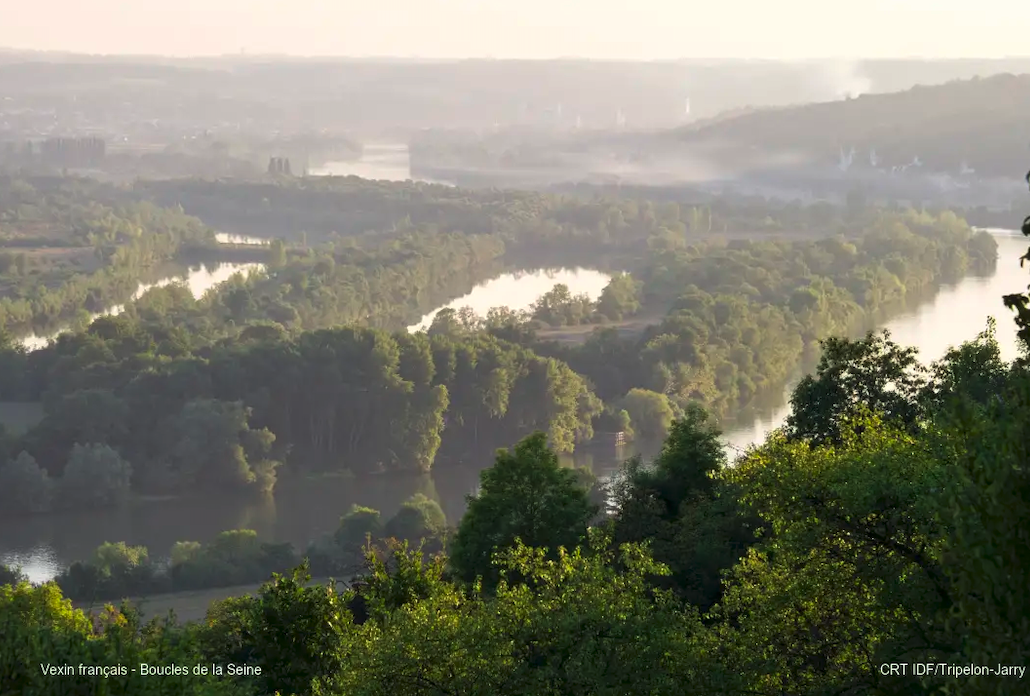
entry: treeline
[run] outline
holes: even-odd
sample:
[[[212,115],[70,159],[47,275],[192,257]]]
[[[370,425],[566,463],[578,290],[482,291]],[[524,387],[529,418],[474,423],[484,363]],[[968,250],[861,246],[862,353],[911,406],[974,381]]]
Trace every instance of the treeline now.
[[[354,177],[311,177],[263,182],[187,179],[138,182],[132,194],[170,208],[179,205],[211,226],[236,233],[316,242],[375,236],[380,237],[413,229],[467,235],[498,235],[506,242],[532,250],[531,243],[543,243],[551,250],[561,243],[591,240],[612,246],[634,245],[651,236],[768,231],[823,234],[843,233],[856,222],[853,212],[822,203],[808,206],[756,199],[748,201],[660,188],[570,186],[549,193],[492,189],[467,189],[414,182],[367,181]]]
[[[133,295],[147,270],[169,261],[187,248],[214,244],[213,232],[196,219],[177,209],[160,208],[146,201],[133,201],[126,191],[78,179],[51,179],[27,180],[0,177],[0,239],[9,250],[0,254],[0,330],[28,331],[35,327],[48,328],[81,312],[98,312]]]
[[[819,369],[796,389],[789,424],[731,465],[704,410],[692,407],[673,427],[660,454],[650,462],[630,461],[614,487],[617,508],[603,515],[576,471],[562,467],[542,432],[496,454],[467,510],[437,555],[388,539],[374,511],[356,508],[343,518],[331,542],[353,551],[361,538],[372,539],[363,572],[350,586],[310,585],[308,568],[274,577],[254,596],[214,603],[203,622],[181,625],[158,618],[145,627],[129,605],[90,617],[70,606],[56,583],[0,587],[0,626],[11,649],[0,651],[0,671],[15,692],[45,694],[101,688],[112,694],[260,694],[394,696],[585,694],[740,694],[816,696],[831,693],[1014,696],[1025,692],[1023,658],[1030,647],[1026,530],[1030,521],[1030,482],[1024,465],[1030,412],[1030,373],[1025,362],[1006,364],[991,329],[927,367],[885,334],[826,341]],[[87,658],[94,664],[210,664],[224,671],[159,679],[134,675],[47,677],[36,664],[83,664]],[[181,547],[186,558],[219,558],[217,549],[240,542],[257,559],[255,537],[237,531],[206,547]],[[415,537],[444,522],[425,499],[407,505]],[[989,667],[990,671],[891,670],[897,663]],[[138,561],[141,551],[111,544],[101,555]],[[225,671],[229,663],[261,668],[242,678]]]
[[[996,244],[949,213],[937,217],[909,212],[877,215],[855,223],[859,235],[814,241],[655,243],[637,276],[616,276],[595,312],[618,317],[645,309],[666,317],[635,338],[606,327],[578,347],[542,341],[515,313],[498,312],[484,324],[436,326],[428,337],[406,333],[427,293],[441,292],[460,270],[488,263],[504,248],[496,238],[411,233],[406,242],[387,241],[376,250],[326,250],[290,259],[281,254],[267,275],[235,280],[199,302],[182,286],[153,290],[120,317],[98,319],[86,332],[62,335],[52,347],[26,355],[10,348],[0,355],[0,391],[13,401],[44,401],[45,419],[23,435],[4,437],[1,461],[15,491],[63,490],[47,481],[62,479],[77,445],[105,455],[87,457],[98,488],[93,497],[10,494],[10,512],[125,499],[124,472],[128,470],[132,492],[162,494],[272,490],[279,471],[428,471],[436,461],[476,460],[536,429],[547,433],[553,446],[567,453],[598,431],[633,431],[647,439],[661,438],[693,402],[702,404],[721,420],[752,403],[764,391],[778,389],[823,336],[850,331],[883,309],[994,263]],[[538,316],[559,324],[576,320],[577,298],[546,296],[537,307]],[[388,324],[394,333],[361,325]],[[583,245],[605,248],[590,238]]]
[[[422,547],[425,554],[431,555],[444,550],[451,530],[439,503],[418,493],[402,504],[393,517],[383,520],[378,510],[355,505],[341,517],[337,529],[321,538],[313,540],[301,551],[289,543],[263,543],[252,529],[223,531],[207,544],[191,541],[179,541],[172,546],[167,558],[153,558],[146,546],[130,546],[123,542],[104,542],[88,560],[75,562],[54,579],[64,595],[75,602],[92,604],[173,592],[194,591],[263,582],[274,573],[286,573],[305,561],[318,578],[334,575],[349,579],[360,574],[364,567],[366,547],[370,544],[381,545],[392,539]],[[17,568],[3,568],[0,572],[0,584],[16,583],[23,579]],[[587,488],[594,483],[592,476],[584,470],[580,476]]]
[[[889,313],[926,297],[943,283],[955,282],[968,273],[986,273],[995,266],[997,245],[987,233],[974,233],[950,211],[937,216],[907,211],[865,220],[862,234],[801,241],[734,241],[727,243],[656,245],[634,276],[615,276],[597,303],[569,294],[566,288],[556,287],[525,314],[495,311],[481,321],[452,311],[438,314],[429,332],[463,335],[484,329],[530,346],[539,353],[560,359],[586,378],[611,411],[627,410],[634,430],[661,438],[689,403],[701,403],[722,420],[750,405],[758,395],[780,388],[806,355],[813,356],[819,340],[831,335],[851,334]],[[582,344],[542,341],[534,332],[540,322],[552,326],[598,323],[599,327]],[[641,312],[656,313],[660,318],[637,336],[603,324]]]
[[[157,494],[273,490],[278,465],[286,458],[292,471],[429,471],[441,447],[450,457],[481,456],[536,429],[547,431],[557,449],[569,451],[592,436],[592,419],[601,406],[583,379],[561,362],[487,334],[457,338],[355,328],[329,329],[289,336],[246,333],[191,353],[172,334],[158,335],[126,317],[98,319],[85,333],[62,335],[53,347],[27,354],[9,351],[1,379],[8,391],[44,399],[45,418],[24,434],[3,439],[9,461],[0,472],[11,483],[2,492],[9,511],[43,509],[27,491],[47,490],[49,477],[69,477],[80,444],[105,455],[88,458],[97,496],[68,497],[68,505],[120,500],[124,479],[109,473],[129,471],[133,491]]]

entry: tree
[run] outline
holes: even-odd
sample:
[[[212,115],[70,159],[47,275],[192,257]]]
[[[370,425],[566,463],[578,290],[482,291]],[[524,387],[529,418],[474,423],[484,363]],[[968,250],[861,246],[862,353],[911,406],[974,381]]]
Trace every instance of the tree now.
[[[274,471],[277,463],[268,458],[275,436],[268,429],[251,430],[248,423],[251,411],[240,402],[228,402],[212,399],[197,399],[187,403],[170,425],[170,441],[168,450],[161,462],[165,468],[150,475],[151,486],[183,490],[238,490],[258,483],[263,490],[270,491],[275,482]]]
[[[678,512],[682,504],[698,496],[711,496],[715,486],[714,475],[722,471],[726,465],[726,455],[720,438],[721,432],[710,424],[708,414],[700,407],[692,406],[682,418],[675,420],[659,454],[648,468],[636,461],[631,463],[626,472],[624,488],[620,496],[627,504],[630,498],[641,495],[652,496],[660,504],[664,517],[673,518]]]
[[[309,694],[345,668],[344,651],[353,621],[344,599],[331,584],[309,586],[310,577],[304,564],[285,575],[276,574],[262,586],[256,597],[237,600],[217,608],[210,614],[205,638],[212,659],[235,661],[245,649],[247,662],[261,666],[261,674],[257,679],[258,693]]]
[[[959,454],[956,469],[959,484],[944,491],[939,509],[943,522],[951,530],[942,553],[954,601],[952,630],[963,637],[961,659],[978,664],[1019,664],[1030,648],[1030,602],[1026,590],[1030,580],[1030,489],[1030,474],[1027,470],[1030,415],[1030,375],[1024,369],[1018,372],[985,408],[975,406],[971,399],[955,407],[948,421],[950,438]],[[952,694],[1018,694],[1024,687],[1014,680],[979,676],[948,689]]]
[[[10,585],[11,586],[17,585],[23,582],[27,582],[27,577],[22,573],[20,568],[14,568],[4,565],[0,565],[0,586]]]
[[[286,266],[287,258],[285,243],[280,239],[273,239],[269,245],[269,267],[274,270]]]
[[[625,317],[636,313],[640,308],[640,295],[643,284],[624,273],[618,273],[613,276],[602,292],[597,304],[598,312],[610,320],[618,321]]]
[[[375,541],[384,533],[379,511],[365,507],[353,505],[350,511],[340,519],[339,526],[334,535],[335,542],[343,550],[363,557],[362,549],[369,540]]]
[[[629,415],[633,431],[637,436],[654,442],[663,440],[668,434],[676,415],[672,404],[666,395],[645,389],[632,388],[620,402],[621,409],[626,411]]]
[[[430,325],[427,332],[431,336],[460,336],[464,331],[464,327],[458,315],[457,311],[449,307],[445,307],[437,312]]]
[[[101,573],[109,575],[120,570],[134,568],[145,564],[148,560],[148,550],[145,546],[128,547],[125,542],[111,543],[107,542],[96,549],[94,553],[93,564]]]
[[[696,612],[682,610],[664,593],[654,593],[645,578],[666,571],[637,546],[612,547],[603,535],[593,534],[588,549],[555,553],[518,544],[498,555],[499,572],[506,578],[493,595],[468,592],[439,581],[439,569],[414,565],[422,560],[417,556],[388,575],[378,571],[376,584],[393,589],[391,602],[378,604],[394,608],[359,628],[346,668],[340,671],[330,692],[335,696],[442,696],[446,694],[489,694],[499,696],[528,696],[532,694],[590,694],[616,696],[629,693],[671,696],[689,692],[716,693],[715,688],[733,689],[739,679],[719,669],[710,655],[696,649],[703,630]]]
[[[647,466],[636,457],[628,463],[614,488],[617,513],[613,517],[614,538],[619,543],[650,543],[655,560],[667,565],[672,573],[656,579],[662,587],[672,590],[691,604],[706,612],[721,597],[721,574],[733,566],[753,540],[755,521],[744,516],[735,489],[716,478],[726,466],[726,455],[720,439],[720,432],[709,424],[707,414],[698,407],[691,407],[683,418],[675,421],[659,455]]]
[[[99,444],[76,445],[71,450],[60,485],[62,504],[68,507],[81,507],[88,508],[105,507],[124,503],[129,496],[132,471],[131,465],[123,459],[117,451],[107,445]]]
[[[1005,296],[1003,299],[1005,306],[1015,311],[1015,321],[1018,328],[1018,336],[1024,345],[1030,347],[1030,293],[1014,293]],[[1023,219],[1021,231],[1024,236],[1030,237],[1030,215]],[[1021,265],[1030,260],[1030,248],[1027,253],[1019,259]],[[1030,185],[1030,171],[1025,179]]]
[[[0,504],[3,510],[16,513],[32,513],[50,511],[53,493],[53,482],[44,470],[40,469],[34,458],[23,450],[17,457],[0,466]]]
[[[558,284],[539,298],[532,308],[532,318],[552,326],[578,325],[585,322],[593,310],[593,304],[587,295],[583,294],[573,296],[566,284]]]
[[[820,693],[868,690],[890,693],[913,693],[919,683],[913,675],[902,678],[881,675],[869,666],[904,660],[937,661],[955,653],[961,642],[945,621],[953,593],[943,565],[939,499],[953,484],[947,447],[935,432],[913,435],[868,413],[845,417],[840,423],[840,440],[836,444],[818,445],[777,435],[721,474],[723,479],[739,488],[742,501],[770,530],[730,574],[724,599],[712,616],[721,626],[712,637],[728,654],[731,667],[748,676],[753,690],[759,693]]]
[[[385,524],[384,535],[417,544],[424,539],[434,539],[446,531],[446,516],[438,503],[422,494],[418,493],[401,505],[400,510]]]
[[[905,427],[912,427],[921,416],[919,396],[926,383],[925,371],[916,359],[916,349],[901,347],[892,341],[887,330],[877,333],[869,332],[865,338],[856,341],[832,337],[821,342],[823,353],[814,376],[808,374],[796,387],[791,399],[791,411],[786,428],[792,437],[810,439],[817,443],[839,440],[843,436],[840,423],[859,408],[865,408]]]
[[[589,501],[587,492],[578,483],[575,472],[561,467],[554,451],[548,447],[546,434],[537,433],[522,440],[512,450],[498,450],[494,465],[481,473],[479,494],[468,497],[468,508],[458,527],[453,541],[450,560],[458,576],[470,583],[480,576],[488,586],[493,586],[500,578],[492,560],[497,551],[513,547],[517,539],[536,548],[545,548],[556,554],[558,547],[573,549],[585,538],[588,523],[598,510]]]
[[[1008,382],[1010,368],[1002,359],[995,333],[995,319],[989,316],[987,328],[973,340],[948,350],[944,357],[930,367],[931,376],[921,396],[921,400],[929,412],[941,412],[951,402],[963,399],[975,404],[985,406],[1003,392]]]

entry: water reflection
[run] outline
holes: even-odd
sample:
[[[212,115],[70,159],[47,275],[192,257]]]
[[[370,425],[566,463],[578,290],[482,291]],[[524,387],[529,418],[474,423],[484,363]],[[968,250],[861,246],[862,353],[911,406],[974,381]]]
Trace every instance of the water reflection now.
[[[996,271],[989,277],[969,277],[937,293],[930,302],[917,307],[886,323],[894,341],[904,346],[918,347],[920,360],[925,364],[943,357],[947,350],[974,338],[986,328],[988,315],[996,319],[996,334],[1003,360],[1011,361],[1020,355],[1012,312],[1003,306],[1002,296],[1026,288],[1028,280],[1026,269],[1020,266],[1019,259],[1027,250],[1027,239],[1017,232],[1006,230],[990,230],[998,244],[998,262]],[[786,391],[784,400],[774,411],[743,426],[728,429],[724,437],[732,452],[737,453],[751,445],[762,442],[770,432],[783,424],[789,414],[789,394],[793,387],[793,383]]]
[[[438,313],[445,308],[458,309],[468,306],[479,316],[485,316],[490,309],[503,306],[516,311],[529,309],[538,299],[559,284],[565,284],[573,295],[586,294],[593,300],[597,299],[610,280],[611,276],[600,271],[582,268],[568,269],[552,269],[505,274],[476,286],[471,292],[428,314],[417,324],[409,327],[410,332],[428,328]]]
[[[360,159],[352,161],[329,162],[325,166],[309,170],[308,176],[356,176],[364,179],[392,181],[416,181],[451,186],[452,184],[445,181],[412,177],[409,149],[406,144],[366,144]]]
[[[253,237],[244,235],[225,233],[215,233],[216,241],[221,244],[249,245],[256,246],[267,246],[271,244],[271,240],[267,238]]]
[[[154,502],[119,511],[59,515],[4,521],[0,538],[0,562],[23,566],[33,580],[48,579],[72,562],[86,557],[105,540],[146,545],[155,559],[167,555],[173,543],[180,540],[209,541],[222,531],[235,528],[253,528],[266,540],[292,543],[302,549],[311,540],[336,528],[339,518],[354,504],[376,508],[389,518],[412,494],[420,492],[439,502],[449,520],[458,520],[465,510],[465,497],[476,490],[480,471],[438,460],[431,476],[350,478],[334,477],[296,481],[283,477],[273,498],[238,500],[206,500]],[[1020,268],[1018,259],[1026,250],[1026,239],[1016,235],[998,237],[999,260],[996,272],[990,278],[969,278],[939,292],[930,302],[887,323],[896,341],[919,348],[923,362],[939,358],[949,346],[971,339],[984,328],[988,314],[996,317],[1003,358],[1012,360],[1018,353],[1012,316],[1002,305],[1001,296],[1027,287],[1026,270]],[[581,270],[507,277],[503,286],[492,280],[450,306],[471,305],[481,313],[493,306],[517,304],[527,306],[558,282],[566,282],[574,292],[601,291],[608,278],[602,273]],[[728,428],[724,438],[732,455],[763,438],[783,422],[788,412],[785,395],[773,394],[745,425]],[[659,444],[635,444],[619,448],[590,447],[562,460],[568,465],[588,466],[601,478],[611,478],[625,459],[639,451],[646,460],[654,456]],[[210,285],[227,270],[204,281]],[[586,284],[576,284],[575,278],[590,278]],[[429,314],[420,325],[432,320]]]
[[[265,264],[253,263],[221,263],[212,266],[199,265],[191,267],[176,274],[165,277],[153,283],[140,283],[128,302],[136,301],[150,289],[163,287],[179,281],[189,288],[194,297],[200,298],[213,287],[228,280],[237,273],[246,273],[263,268]],[[54,331],[41,335],[33,334],[18,340],[28,350],[33,351],[44,347],[52,340],[73,326],[71,322]],[[125,304],[120,304],[108,308],[100,312],[89,315],[89,321],[104,316],[118,315],[125,310]]]

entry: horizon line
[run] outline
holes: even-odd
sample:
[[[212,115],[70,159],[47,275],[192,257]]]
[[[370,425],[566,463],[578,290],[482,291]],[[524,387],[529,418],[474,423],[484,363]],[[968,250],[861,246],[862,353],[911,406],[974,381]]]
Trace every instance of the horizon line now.
[[[526,57],[479,55],[440,57],[413,55],[391,55],[373,54],[359,55],[337,54],[302,54],[279,52],[249,52],[245,48],[235,53],[192,54],[188,55],[149,53],[94,53],[83,51],[56,49],[37,49],[0,46],[0,56],[23,54],[70,58],[174,60],[251,59],[285,59],[311,61],[377,61],[451,63],[476,61],[485,62],[572,62],[627,63],[740,62],[749,63],[793,63],[816,62],[881,62],[904,61],[945,62],[976,61],[997,62],[1015,60],[1030,60],[1030,55],[938,57],[922,55],[904,55],[871,57],[855,56],[815,56],[786,58],[722,56],[663,58],[605,58],[576,55],[541,57]]]

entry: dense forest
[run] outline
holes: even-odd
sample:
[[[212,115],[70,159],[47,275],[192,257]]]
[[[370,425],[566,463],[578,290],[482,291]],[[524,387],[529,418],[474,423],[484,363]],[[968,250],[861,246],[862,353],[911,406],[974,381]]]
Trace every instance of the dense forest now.
[[[25,332],[34,328],[53,328],[59,321],[74,318],[81,312],[95,312],[128,299],[136,290],[148,271],[194,248],[213,245],[214,233],[197,219],[184,214],[181,209],[162,208],[143,200],[133,200],[127,192],[92,182],[75,179],[56,179],[27,180],[0,176],[0,331]]]
[[[120,316],[104,318],[28,353],[6,340],[0,353],[0,390],[6,401],[43,404],[43,420],[23,433],[4,432],[0,488],[5,512],[117,505],[133,495],[268,493],[280,475],[421,470],[460,458],[487,466],[461,520],[446,520],[434,500],[416,495],[387,521],[368,507],[343,510],[337,531],[302,550],[261,542],[251,530],[230,530],[206,545],[182,540],[166,563],[153,562],[144,548],[110,542],[48,584],[29,585],[15,569],[0,569],[0,694],[176,694],[262,696],[628,694],[953,694],[1023,694],[1030,614],[1026,601],[1030,486],[1026,471],[1030,394],[1028,361],[1003,362],[992,328],[928,366],[884,333],[843,336],[886,310],[996,263],[996,245],[950,212],[839,210],[819,238],[746,240],[689,229],[690,209],[626,201],[551,199],[528,194],[514,203],[513,221],[472,234],[441,222],[379,220],[384,233],[332,240],[299,254],[269,248],[268,273],[236,280],[200,301],[176,285],[151,291]],[[577,250],[639,260],[591,304],[556,287],[528,312],[443,313],[425,334],[404,330],[426,292],[445,292],[454,275],[525,252],[535,244],[549,254]],[[796,367],[805,351],[819,355],[818,369],[795,388],[788,424],[731,464],[720,441],[719,421]],[[184,624],[162,616],[145,623],[131,603],[88,614],[69,603],[252,581],[277,572],[256,594],[215,603],[203,621]],[[665,441],[656,458],[631,460],[606,492],[584,472],[560,466],[558,455],[613,423]],[[601,328],[581,345],[547,338],[581,320]],[[1030,297],[1012,295],[1024,344],[1030,337]],[[639,316],[656,319],[640,336],[620,333],[618,322]],[[457,200],[459,214],[491,215]],[[311,584],[313,572],[346,580]]]
[[[538,429],[557,451],[570,452],[599,432],[625,432],[652,441],[665,437],[673,421],[699,403],[721,423],[783,384],[827,335],[854,333],[873,320],[971,272],[988,272],[995,262],[995,243],[953,215],[859,209],[835,212],[822,239],[730,241],[699,227],[712,210],[626,201],[584,201],[535,195],[484,193],[485,203],[464,203],[453,190],[372,184],[363,194],[357,180],[342,180],[337,194],[369,197],[364,206],[384,226],[393,200],[421,192],[428,200],[416,205],[404,218],[384,234],[331,241],[290,255],[281,243],[268,249],[268,272],[231,281],[198,301],[181,285],[151,290],[117,318],[100,318],[85,331],[64,334],[49,347],[29,353],[8,346],[0,356],[0,393],[6,403],[42,404],[44,418],[25,432],[8,432],[0,441],[0,472],[12,482],[3,493],[8,513],[122,504],[132,496],[272,491],[278,474],[404,472],[476,461]],[[529,322],[511,311],[446,323],[444,314],[426,335],[412,335],[404,328],[504,263],[571,253],[636,265],[633,275],[616,275],[596,305],[554,292],[542,298]],[[540,329],[587,321],[601,325],[581,344],[562,343]],[[651,325],[641,333],[625,335],[617,323],[631,316]],[[493,233],[461,234],[459,224],[487,225]],[[797,217],[827,215],[815,207],[791,211]]]
[[[609,515],[599,511],[580,475],[560,465],[543,432],[497,453],[467,511],[451,528],[430,500],[415,498],[384,525],[375,510],[353,508],[327,544],[355,556],[358,539],[366,539],[364,569],[352,584],[310,583],[308,564],[275,576],[255,594],[213,604],[203,622],[180,624],[170,617],[143,622],[131,603],[90,615],[73,608],[56,582],[33,587],[8,569],[0,594],[0,673],[7,693],[70,694],[406,695],[677,694],[947,694],[1006,696],[1024,693],[1030,617],[1026,600],[1030,482],[1026,473],[1030,378],[1025,360],[1004,363],[991,327],[928,367],[884,333],[826,341],[819,368],[795,390],[788,424],[730,466],[707,414],[695,406],[674,423],[662,450],[652,461],[631,460],[613,489],[618,505]],[[235,530],[206,545],[178,544],[166,581],[200,585],[221,572],[247,577],[288,560],[289,550],[260,545],[252,533]],[[111,543],[62,580],[66,587],[156,581],[144,550]]]
[[[138,182],[133,188],[134,195],[165,207],[179,207],[217,229],[245,235],[269,236],[310,243],[387,235],[413,228],[429,231],[501,235],[506,241],[535,241],[560,234],[600,239],[612,244],[661,231],[684,233],[766,233],[824,235],[842,231],[850,223],[836,206],[825,203],[806,206],[799,203],[785,204],[758,198],[723,197],[677,188],[568,186],[550,193],[491,189],[467,189],[417,182],[368,181],[355,177],[309,177],[260,182],[197,179]]]

